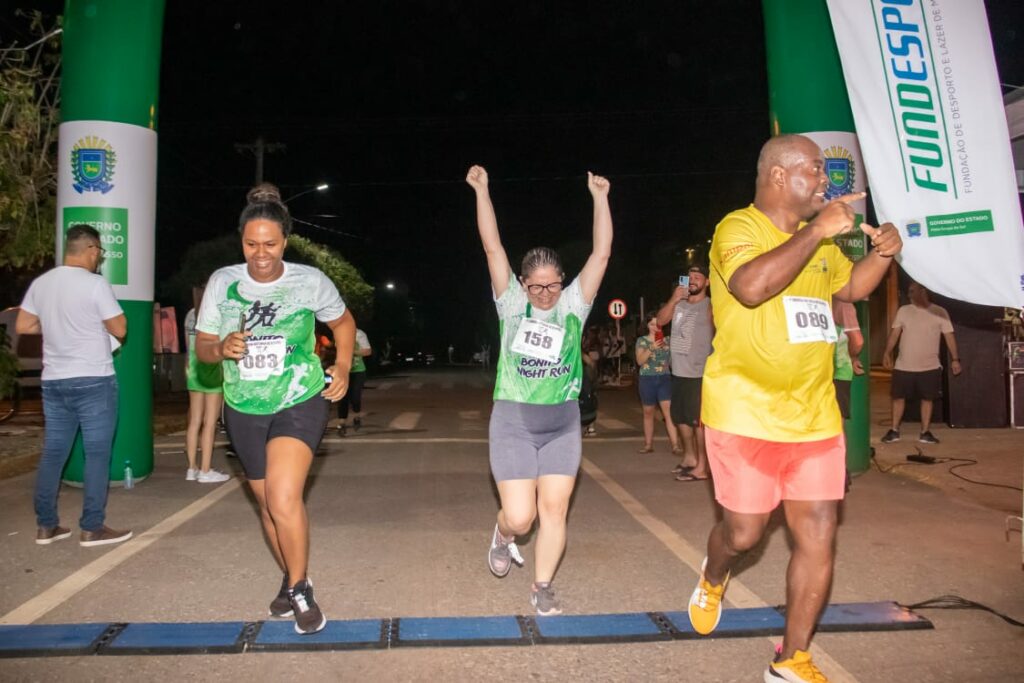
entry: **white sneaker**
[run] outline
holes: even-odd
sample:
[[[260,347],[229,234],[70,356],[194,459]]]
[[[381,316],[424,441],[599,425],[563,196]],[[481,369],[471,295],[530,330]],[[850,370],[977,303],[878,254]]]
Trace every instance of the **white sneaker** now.
[[[216,470],[212,469],[205,472],[199,472],[195,480],[201,483],[218,483],[226,481],[231,478],[229,474],[220,472]]]
[[[197,468],[187,468],[185,480],[188,481],[195,481],[200,473],[200,470]]]

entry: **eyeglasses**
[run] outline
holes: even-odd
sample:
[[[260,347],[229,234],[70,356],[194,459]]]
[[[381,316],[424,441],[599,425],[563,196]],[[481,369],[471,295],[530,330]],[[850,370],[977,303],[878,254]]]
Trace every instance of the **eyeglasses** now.
[[[545,285],[537,284],[527,284],[526,286],[530,294],[538,295],[545,291],[549,293],[559,293],[563,287],[563,282],[557,281]]]
[[[92,248],[98,249],[101,255],[105,255],[106,251],[102,246],[96,245],[94,244],[89,246]]]

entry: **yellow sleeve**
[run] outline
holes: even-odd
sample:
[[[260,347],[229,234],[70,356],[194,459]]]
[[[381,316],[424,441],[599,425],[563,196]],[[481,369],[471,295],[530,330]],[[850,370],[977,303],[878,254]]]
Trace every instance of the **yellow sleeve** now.
[[[765,252],[765,247],[755,224],[741,216],[729,215],[717,226],[710,256],[711,263],[719,272],[726,286],[738,268]]]

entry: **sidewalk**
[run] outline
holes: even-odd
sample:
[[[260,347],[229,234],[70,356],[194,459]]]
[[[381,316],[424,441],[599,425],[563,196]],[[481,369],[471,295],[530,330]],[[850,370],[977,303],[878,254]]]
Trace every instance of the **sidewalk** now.
[[[871,442],[875,449],[875,464],[882,470],[935,487],[951,496],[968,500],[1009,515],[1020,516],[1022,511],[1022,494],[1019,489],[1024,481],[1024,429],[997,428],[991,429],[952,429],[942,422],[932,422],[931,431],[940,440],[940,444],[925,444],[917,442],[918,424],[904,423],[902,441],[884,445],[878,440],[891,426],[891,406],[889,396],[889,377],[873,372],[871,390]],[[919,453],[938,459],[936,465],[907,462],[906,455]],[[984,483],[970,483],[961,477]],[[1020,529],[1019,521],[1013,528]]]

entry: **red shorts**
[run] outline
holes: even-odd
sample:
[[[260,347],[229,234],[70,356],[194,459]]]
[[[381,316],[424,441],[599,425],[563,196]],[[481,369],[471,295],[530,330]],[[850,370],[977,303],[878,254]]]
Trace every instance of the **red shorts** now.
[[[841,500],[844,496],[846,471],[845,466],[845,441],[842,434],[823,440],[794,443],[769,441],[727,433],[705,426],[705,436],[708,458],[713,477],[716,500],[727,510],[744,514],[763,514],[773,511],[782,500],[805,500],[814,501]]]

